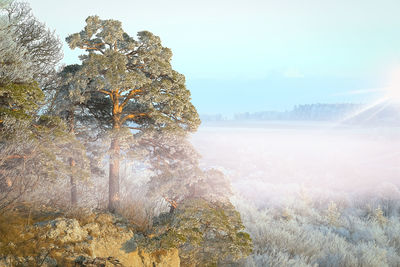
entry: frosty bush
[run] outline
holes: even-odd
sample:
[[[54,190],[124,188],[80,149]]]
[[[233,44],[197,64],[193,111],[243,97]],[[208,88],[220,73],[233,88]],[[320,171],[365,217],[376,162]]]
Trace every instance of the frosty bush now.
[[[233,201],[240,212],[247,230],[253,239],[254,251],[243,263],[244,266],[400,266],[400,222],[397,197],[397,187],[393,185],[385,185],[377,192],[369,192],[364,195],[349,195],[330,192],[325,197],[300,188],[298,194],[292,194],[288,197],[281,195],[281,202],[277,204],[258,207],[237,195]],[[381,203],[390,203],[384,208],[380,207]]]

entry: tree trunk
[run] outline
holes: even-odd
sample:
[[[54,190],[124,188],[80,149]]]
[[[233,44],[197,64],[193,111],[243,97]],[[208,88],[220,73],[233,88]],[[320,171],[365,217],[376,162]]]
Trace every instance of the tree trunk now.
[[[69,160],[69,164],[71,169],[70,182],[71,205],[74,206],[77,204],[77,192],[76,181],[74,173],[74,168],[75,170],[76,163],[73,157],[70,157]],[[69,130],[69,131],[71,134],[75,134],[74,129],[75,124],[74,111],[71,109],[68,114]]]
[[[108,208],[110,212],[115,212],[119,206],[119,202],[120,198],[119,193],[119,174],[120,152],[120,143],[119,145],[120,138],[119,133],[121,126],[121,109],[119,103],[119,95],[118,90],[115,90],[111,98],[113,102],[113,108],[112,112],[113,120],[113,135],[111,143],[110,152],[109,178],[109,203]]]
[[[71,205],[74,206],[77,204],[77,189],[74,174],[72,173],[70,177],[71,195]],[[76,163],[74,159],[72,158],[69,159],[70,166],[72,170],[75,168]]]
[[[170,204],[170,208],[169,213],[172,214],[173,214],[176,208],[175,206],[171,205]]]
[[[118,136],[117,136],[112,139],[110,151],[111,153],[110,157],[109,174],[109,204],[108,208],[110,212],[115,212],[119,204],[119,169],[120,153],[119,140]]]

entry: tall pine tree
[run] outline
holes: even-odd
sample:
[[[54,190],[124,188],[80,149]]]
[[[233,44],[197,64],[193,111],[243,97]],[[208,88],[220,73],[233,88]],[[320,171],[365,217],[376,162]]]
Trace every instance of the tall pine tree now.
[[[122,30],[121,22],[114,20],[102,20],[96,16],[91,16],[86,19],[86,26],[81,32],[73,34],[66,38],[71,49],[77,48],[84,49],[87,53],[81,57],[82,61],[82,68],[80,72],[80,79],[91,81],[88,84],[92,93],[87,105],[92,114],[100,120],[104,127],[112,130],[112,136],[110,148],[109,177],[109,210],[113,211],[117,208],[119,200],[119,166],[121,155],[121,144],[124,134],[132,132],[134,135],[138,136],[148,131],[169,132],[178,135],[184,135],[188,132],[196,130],[200,122],[196,109],[191,103],[190,93],[185,86],[185,77],[181,74],[172,69],[171,62],[172,53],[170,49],[162,46],[160,38],[147,31],[139,32],[137,41]]]

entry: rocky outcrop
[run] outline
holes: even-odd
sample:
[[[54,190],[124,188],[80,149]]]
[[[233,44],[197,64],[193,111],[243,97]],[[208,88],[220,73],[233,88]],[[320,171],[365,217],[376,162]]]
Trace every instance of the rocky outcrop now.
[[[136,238],[132,225],[124,223],[122,219],[110,214],[104,213],[92,214],[92,218],[83,222],[73,218],[59,217],[53,220],[38,222],[28,228],[28,232],[33,233],[38,245],[37,250],[39,254],[28,257],[12,257],[9,255],[0,262],[0,266],[12,266],[16,265],[29,266],[34,263],[39,263],[43,266],[129,266],[139,267],[142,266],[172,267],[181,265],[177,249],[157,251],[152,253],[147,253],[137,245]]]

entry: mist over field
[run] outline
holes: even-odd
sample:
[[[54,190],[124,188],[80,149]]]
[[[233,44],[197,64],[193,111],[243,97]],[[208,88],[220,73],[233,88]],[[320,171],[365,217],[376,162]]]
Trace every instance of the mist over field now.
[[[197,133],[192,136],[191,141],[202,155],[201,164],[205,167],[214,167],[224,172],[230,179],[235,193],[233,201],[240,212],[255,245],[255,252],[246,260],[241,263],[245,266],[345,266],[396,266],[400,265],[399,250],[399,227],[400,195],[399,184],[400,140],[399,127],[391,126],[352,125],[333,122],[297,121],[221,121],[204,123]]]
[[[283,121],[263,122],[237,122],[205,123],[192,138],[192,142],[202,155],[202,163],[206,166],[218,167],[231,177],[235,189],[242,194],[255,199],[267,197],[263,189],[282,186],[291,187],[299,185],[316,190],[327,190],[351,192],[372,189],[387,183],[399,184],[400,138],[400,127],[367,127],[336,124],[332,122],[315,122]]]

